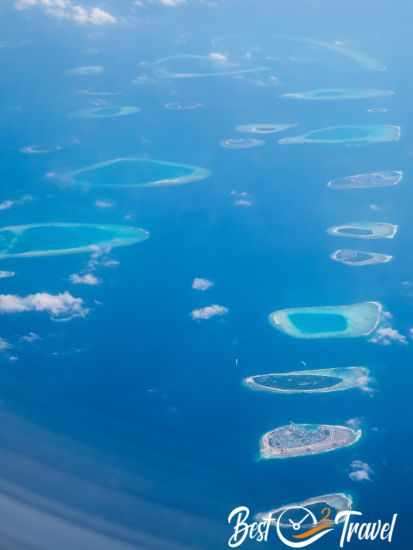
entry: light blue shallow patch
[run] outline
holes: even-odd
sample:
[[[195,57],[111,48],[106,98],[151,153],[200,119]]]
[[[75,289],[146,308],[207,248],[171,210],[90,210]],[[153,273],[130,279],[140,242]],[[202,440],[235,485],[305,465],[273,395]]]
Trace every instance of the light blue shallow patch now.
[[[292,99],[316,101],[350,100],[365,99],[370,99],[382,97],[388,97],[394,95],[394,91],[381,89],[361,89],[339,88],[324,88],[320,89],[317,89],[300,92],[282,94],[284,98]]]
[[[356,304],[341,306],[329,306],[294,308],[279,310],[270,314],[269,319],[271,325],[280,331],[297,338],[308,339],[361,337],[370,335],[377,327],[380,321],[382,313],[382,305],[377,302],[365,302]]]
[[[43,224],[35,224],[8,226],[0,228],[0,259],[26,257],[52,256],[83,253],[91,253],[100,250],[129,246],[145,240],[149,237],[149,232],[143,229],[129,226],[73,223],[45,223]]]
[[[210,172],[203,168],[180,163],[174,163],[157,160],[152,160],[133,157],[125,157],[110,160],[95,164],[62,175],[58,178],[64,183],[71,185],[80,185],[88,187],[123,188],[143,188],[154,187],[177,186],[203,180],[209,176]]]

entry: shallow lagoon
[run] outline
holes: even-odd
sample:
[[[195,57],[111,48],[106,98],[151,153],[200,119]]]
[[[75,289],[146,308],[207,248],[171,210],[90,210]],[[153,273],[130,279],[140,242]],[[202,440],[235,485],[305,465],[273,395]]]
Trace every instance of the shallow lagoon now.
[[[24,257],[33,257],[62,255],[92,252],[101,249],[129,246],[147,239],[150,235],[146,230],[129,226],[69,223],[46,223],[39,224],[8,226],[0,228],[0,259]]]
[[[340,263],[351,266],[366,266],[386,263],[390,262],[394,256],[385,254],[373,252],[368,252],[355,250],[345,249],[338,249],[331,254],[331,259]]]
[[[343,126],[334,126],[310,131],[301,135],[291,137],[283,138],[278,141],[279,144],[303,144],[307,143],[322,144],[329,144],[348,143],[353,144],[376,143],[382,143],[400,140],[400,127],[396,125],[345,125]]]
[[[306,339],[356,337],[368,336],[376,329],[381,318],[382,312],[382,305],[377,302],[364,302],[357,304],[342,306],[329,306],[294,308],[275,311],[269,315],[270,324],[275,328],[293,337]]]
[[[81,185],[93,187],[133,188],[156,187],[182,185],[205,179],[211,174],[208,170],[198,167],[184,164],[130,157],[126,157],[106,161],[88,166],[72,172],[62,175],[59,179],[64,183],[75,185]]]
[[[348,237],[369,240],[385,238],[388,239],[392,239],[397,234],[398,226],[396,225],[384,222],[351,222],[346,224],[330,227],[327,231],[330,235],[342,237]]]

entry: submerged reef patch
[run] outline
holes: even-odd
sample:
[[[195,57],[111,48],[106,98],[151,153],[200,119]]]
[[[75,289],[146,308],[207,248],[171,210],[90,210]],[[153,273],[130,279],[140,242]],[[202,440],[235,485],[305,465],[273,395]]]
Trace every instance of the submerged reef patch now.
[[[343,126],[335,126],[318,129],[307,132],[301,135],[283,138],[278,141],[279,144],[338,144],[342,143],[347,144],[356,144],[379,143],[399,141],[401,133],[400,126],[396,125],[345,125]]]

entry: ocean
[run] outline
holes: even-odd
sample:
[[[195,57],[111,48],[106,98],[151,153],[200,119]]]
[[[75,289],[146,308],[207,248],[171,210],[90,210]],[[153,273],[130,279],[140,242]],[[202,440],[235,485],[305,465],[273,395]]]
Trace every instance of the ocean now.
[[[2,201],[14,202],[0,211],[2,226],[42,223],[128,224],[150,231],[150,238],[135,245],[92,254],[1,259],[0,269],[17,273],[0,281],[1,336],[10,345],[1,353],[0,392],[3,449],[0,453],[3,493],[31,506],[34,515],[42,510],[110,538],[107,548],[167,549],[174,548],[225,549],[232,531],[226,520],[232,509],[245,504],[254,514],[320,495],[346,492],[367,521],[389,521],[394,513],[400,514],[391,547],[407,549],[410,543],[411,491],[411,342],[413,291],[410,221],[412,145],[410,139],[411,86],[409,42],[412,7],[406,2],[322,2],[186,2],[179,6],[105,2],[103,7],[116,15],[117,25],[87,25],[56,16],[40,5],[17,10],[13,1],[1,5],[1,163]],[[375,344],[365,338],[301,340],[289,337],[268,324],[268,314],[281,308],[353,304],[366,301],[380,301],[387,314],[385,330]],[[116,189],[116,171],[108,174],[107,188],[70,185],[58,176],[101,162],[129,156],[201,167],[212,172],[208,178],[183,185]],[[363,438],[355,446],[320,455],[282,460],[259,460],[259,439],[265,432],[290,422],[344,424],[351,420],[363,430]],[[354,390],[316,395],[281,395],[250,391],[241,384],[244,377],[256,374],[349,366],[367,366],[374,380],[372,393]],[[400,125],[402,139],[385,143],[279,144],[278,140],[323,128],[349,125]],[[3,310],[1,296],[59,295],[66,290],[89,310],[69,320],[55,319],[49,310]],[[405,176],[399,185],[386,188],[336,190],[326,187],[330,180],[356,174],[401,169]],[[327,235],[329,226],[362,221],[398,224],[396,238],[366,241]],[[52,532],[66,532],[46,523],[40,535],[29,530],[26,539],[19,527],[22,516],[17,514],[0,528],[10,548],[53,548]],[[330,88],[394,90],[394,96],[347,100],[314,101],[283,98],[283,94]],[[329,258],[338,247],[393,255],[390,263],[361,267],[345,266]],[[120,117],[86,118],[71,115],[84,109],[135,106],[140,110]],[[296,124],[280,133],[251,135],[236,131],[238,124]],[[222,306],[221,314],[196,321],[190,313],[213,304]],[[255,138],[264,142],[253,148],[227,148],[222,141]],[[70,275],[91,271],[101,284],[74,285]],[[354,460],[368,465],[369,480],[350,479]],[[245,542],[241,548],[283,547],[272,532],[268,543]],[[337,532],[312,545],[319,548],[338,548]],[[215,283],[206,291],[191,288],[196,277]],[[47,149],[39,154],[21,151],[30,145]],[[134,165],[122,171],[122,178],[134,178]],[[348,547],[388,544],[350,541]],[[60,548],[71,548],[70,537],[63,538]],[[105,547],[77,541],[78,547]]]

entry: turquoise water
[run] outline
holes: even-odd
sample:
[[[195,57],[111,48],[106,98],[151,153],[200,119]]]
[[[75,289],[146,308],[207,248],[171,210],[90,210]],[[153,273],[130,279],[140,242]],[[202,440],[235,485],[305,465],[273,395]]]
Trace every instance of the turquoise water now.
[[[68,176],[72,183],[85,183],[94,186],[112,186],[116,187],[129,186],[150,185],[159,182],[165,182],[172,180],[191,177],[197,168],[183,165],[164,162],[141,159],[126,159],[107,160],[101,164],[94,166],[86,167]]]
[[[256,380],[261,384],[272,386],[283,389],[314,389],[327,388],[338,384],[341,382],[341,378],[324,375],[304,375],[291,377],[273,375],[263,376]]]
[[[340,332],[346,330],[348,324],[346,319],[344,316],[330,313],[293,313],[288,316],[289,320],[293,323],[296,328],[302,332],[307,334],[311,334],[327,332]]]
[[[109,0],[87,4],[115,13],[119,23],[96,25],[55,17],[40,4],[18,11],[10,1],[0,3],[1,49],[0,115],[4,130],[0,136],[1,226],[57,222],[145,227],[151,237],[142,244],[109,250],[105,259],[85,254],[0,260],[0,269],[16,272],[14,277],[0,280],[0,306],[23,310],[2,312],[0,336],[11,345],[0,354],[0,457],[2,486],[38,510],[59,507],[56,514],[130,542],[136,550],[181,549],[225,550],[230,532],[226,517],[235,506],[248,505],[253,513],[327,493],[349,492],[366,519],[388,519],[394,511],[401,514],[392,549],[409,549],[412,483],[411,467],[412,303],[411,217],[412,200],[411,63],[410,51],[412,8],[408,3],[315,1],[263,2],[226,0],[213,6],[191,0],[174,7],[143,1],[144,6]],[[392,315],[388,324],[406,338],[406,344],[393,338],[385,345],[358,339],[294,339],[270,327],[268,313],[284,308],[357,303],[377,299]],[[355,447],[295,461],[257,461],[260,435],[288,422],[344,424],[350,419],[361,424],[364,436]],[[241,380],[256,373],[338,367],[366,364],[375,381],[371,395],[360,391],[313,395],[280,395],[246,390]],[[393,262],[355,269],[329,259],[338,242],[325,231],[350,220],[398,224],[400,229],[393,240],[357,241],[357,249],[394,255]],[[368,127],[397,124],[403,127],[400,142],[279,147],[277,140],[331,127]],[[84,550],[68,536],[59,545],[50,536],[60,530],[48,526],[35,541],[30,527],[44,522],[4,511],[0,532],[5,547]],[[184,54],[207,56],[215,52],[228,57],[216,71],[232,73],[268,66],[269,70],[199,78],[156,78],[154,61]],[[403,169],[405,185],[334,193],[326,183],[346,175]],[[349,101],[288,101],[282,96],[293,91],[330,88],[393,89],[395,96]],[[264,146],[234,151],[220,147],[221,140],[239,136],[236,126],[257,123],[298,124],[278,134],[261,136]],[[29,296],[57,296],[66,292],[83,301],[89,315],[58,323]],[[211,175],[188,185],[136,190],[122,187],[154,178],[187,177],[193,170],[187,166],[207,169]],[[168,161],[174,165],[109,166],[77,175],[78,186],[63,176],[112,159],[131,158]],[[99,119],[70,117],[71,113],[103,107],[108,112],[120,105],[140,106],[137,115]],[[306,331],[344,329],[342,316],[297,318]],[[72,240],[60,233],[27,233],[26,247],[69,245]],[[367,462],[373,470],[372,481],[358,482],[349,477],[352,461]],[[194,322],[191,311],[217,304],[228,309],[226,314]],[[101,74],[78,76],[66,72],[74,67],[103,66]],[[211,280],[215,285],[204,291],[191,288],[195,277]],[[74,235],[74,242],[85,244],[99,237],[94,231]],[[332,535],[313,547],[336,549],[338,541]],[[97,284],[72,284],[87,272]],[[197,109],[169,110],[169,104],[200,105]],[[275,541],[266,545],[245,542],[246,550],[277,546]],[[24,154],[20,150],[31,145],[50,153]],[[197,71],[193,63],[179,62],[177,70]],[[302,37],[304,41],[273,38],[275,34]],[[389,111],[372,113],[368,109],[382,107]],[[356,247],[350,236],[344,246]]]

